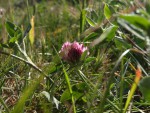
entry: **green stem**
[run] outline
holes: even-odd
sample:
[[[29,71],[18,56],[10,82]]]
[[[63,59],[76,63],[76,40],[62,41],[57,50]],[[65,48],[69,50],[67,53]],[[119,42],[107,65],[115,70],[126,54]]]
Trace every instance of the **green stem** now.
[[[122,112],[123,108],[122,110],[123,106],[123,102],[122,104],[123,100],[123,86],[124,82],[123,69],[123,59],[121,62],[121,76],[120,80],[121,78],[120,89],[120,113],[122,113]]]
[[[69,90],[69,91],[71,95],[72,102],[73,108],[73,113],[76,113],[75,101],[74,98],[73,93],[70,82],[68,75],[65,69],[66,68],[63,68],[64,76],[65,74],[65,79],[67,83]]]
[[[100,107],[98,111],[98,113],[103,113],[104,109],[105,101],[106,103],[107,97],[108,95],[110,90],[110,86],[112,82],[113,78],[112,74],[109,79],[108,83],[106,87],[106,89],[101,102]]]

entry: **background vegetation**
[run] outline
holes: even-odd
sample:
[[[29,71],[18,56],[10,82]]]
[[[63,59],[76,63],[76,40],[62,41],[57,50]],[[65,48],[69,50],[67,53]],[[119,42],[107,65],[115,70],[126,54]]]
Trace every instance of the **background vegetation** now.
[[[147,0],[19,0],[0,0],[0,60],[0,111],[3,113],[71,113],[122,113],[130,112],[141,113],[150,113],[150,84],[149,86],[150,78],[150,2]],[[72,64],[66,62],[61,59],[59,52],[62,46],[67,41],[73,42],[77,41],[88,47],[89,55],[86,57],[84,53],[79,62]]]

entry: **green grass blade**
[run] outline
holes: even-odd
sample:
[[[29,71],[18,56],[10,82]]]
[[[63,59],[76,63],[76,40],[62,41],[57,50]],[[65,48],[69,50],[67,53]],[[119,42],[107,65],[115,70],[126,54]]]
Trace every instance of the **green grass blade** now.
[[[127,50],[121,55],[116,63],[116,64],[113,69],[110,75],[109,81],[108,82],[107,87],[104,93],[104,95],[101,102],[100,106],[98,110],[99,113],[103,113],[106,100],[109,93],[111,82],[112,84],[112,81],[114,73],[122,59],[126,54],[130,52],[130,49]]]
[[[39,75],[41,76],[35,80],[35,82],[30,83],[30,84],[24,91],[17,104],[14,109],[11,113],[22,113],[24,109],[23,110],[26,101],[31,95],[32,97],[33,92],[35,91],[39,84],[44,78],[44,76],[43,75]]]
[[[70,82],[68,75],[65,69],[66,68],[63,68],[64,76],[65,74],[65,79],[67,83],[69,89],[70,95],[71,93],[71,97],[73,108],[73,112],[76,113],[75,101],[74,98],[73,93]]]
[[[126,104],[125,105],[124,112],[122,113],[126,113],[127,110],[131,100],[133,96],[138,84],[141,77],[141,70],[138,66],[138,69],[136,71],[136,76],[133,84],[132,85],[131,89],[127,98]]]
[[[84,30],[84,28],[86,20],[86,10],[83,9],[81,12],[80,19],[80,32],[81,34]]]
[[[10,113],[8,107],[7,106],[1,97],[0,98],[0,103],[2,104],[6,111],[6,113]]]

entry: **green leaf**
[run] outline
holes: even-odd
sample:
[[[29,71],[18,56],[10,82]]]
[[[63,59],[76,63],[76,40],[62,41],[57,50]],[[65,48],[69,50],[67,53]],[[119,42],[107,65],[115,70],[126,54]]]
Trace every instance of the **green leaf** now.
[[[71,95],[68,89],[66,90],[65,90],[61,97],[60,101],[63,102],[68,101],[66,100],[71,100]],[[80,98],[80,97],[84,94],[77,91],[73,91],[73,95],[76,100]]]
[[[138,37],[136,38],[139,38],[143,40],[145,40],[145,35],[144,37],[143,30],[141,33],[141,29],[136,27],[134,27],[129,24],[121,19],[120,20],[119,18],[118,23],[121,25],[130,32],[136,36]]]
[[[89,52],[88,50],[87,50],[83,52],[80,59],[81,61],[85,60],[85,59],[87,56]]]
[[[110,19],[110,18],[112,14],[112,13],[109,8],[107,4],[105,2],[104,10],[104,14],[106,18],[106,19]]]
[[[76,91],[78,91],[84,93],[86,91],[88,91],[88,87],[86,83],[84,82],[80,82],[82,83],[79,83],[73,86],[73,90]]]
[[[17,42],[15,41],[19,41],[17,40],[22,38],[22,32],[20,28],[14,24],[8,21],[7,20],[5,24],[7,32],[9,36],[10,37],[8,42],[11,43],[11,44]]]
[[[67,100],[71,99],[71,95],[68,89],[66,90],[65,90],[61,96],[60,101],[63,102],[67,101]]]
[[[96,24],[91,18],[87,17],[86,16],[86,20],[90,26],[94,27]]]
[[[114,40],[114,41],[117,48],[121,50],[122,49],[124,48],[127,49],[132,47],[129,43],[124,40],[122,39],[124,38],[118,37]]]
[[[10,37],[9,43],[14,43],[17,39],[17,37],[12,37],[11,39]]]
[[[93,61],[97,58],[93,57],[90,57],[86,59],[85,62],[86,63],[88,63]]]
[[[53,62],[52,61],[48,67],[51,67],[48,69],[48,73],[53,73],[57,71],[57,68],[55,63]]]
[[[94,46],[98,44],[104,40],[104,39],[108,39],[106,40],[108,41],[112,40],[113,37],[114,39],[115,33],[118,27],[116,26],[111,26],[105,30],[101,35],[101,36],[93,41],[91,45]]]
[[[6,29],[10,37],[14,37],[15,32],[17,28],[14,24],[8,21],[7,20],[5,24],[6,28]]]
[[[8,21],[7,20],[5,24],[7,32],[8,33],[10,37],[14,37],[19,35],[19,37],[21,33],[22,35],[21,29],[19,27],[12,23]]]
[[[98,33],[92,32],[92,33],[88,35],[88,36],[84,38],[84,42],[89,41],[93,39],[95,39],[96,36],[98,36]]]
[[[148,30],[149,30],[150,25],[150,21],[144,17],[137,15],[133,14],[129,14],[127,15],[120,15],[120,18],[124,19],[124,20],[133,25],[137,27],[147,31]]]
[[[82,10],[80,17],[80,32],[82,33],[84,30],[84,28],[86,20],[86,10]]]
[[[142,94],[144,97],[146,101],[150,102],[150,83],[149,85],[150,81],[150,76],[146,77],[145,77],[140,81],[139,86],[140,90],[142,93]]]
[[[84,96],[84,92],[88,90],[88,88],[86,84],[87,83],[79,83],[77,84],[73,86],[72,87],[73,93],[72,93],[74,98],[76,99],[74,100],[77,100],[83,96]],[[71,100],[71,95],[68,89],[66,89],[63,93],[60,100],[62,102],[64,102],[68,100]]]

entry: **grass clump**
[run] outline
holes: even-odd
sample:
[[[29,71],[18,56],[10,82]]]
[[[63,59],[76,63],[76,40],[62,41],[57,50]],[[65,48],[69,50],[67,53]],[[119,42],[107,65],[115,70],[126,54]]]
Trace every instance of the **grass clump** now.
[[[79,1],[75,0],[71,1],[67,0],[51,1],[46,0],[20,1],[13,0],[12,2],[5,3],[1,1],[0,18],[1,21],[0,26],[1,41],[0,46],[0,57],[1,61],[0,66],[0,111],[8,113],[32,113],[30,112],[44,113],[106,113],[111,112],[116,113],[137,112],[146,113],[150,112],[149,107],[150,103],[149,94],[149,86],[148,86],[150,70],[150,35],[149,31],[150,25],[149,17],[150,19],[149,2],[145,0],[141,1],[128,0],[126,1],[121,0],[117,2],[114,0],[101,1],[95,0],[87,0]]]

